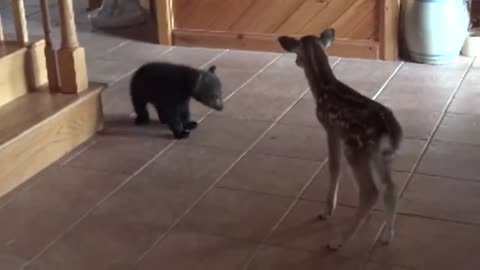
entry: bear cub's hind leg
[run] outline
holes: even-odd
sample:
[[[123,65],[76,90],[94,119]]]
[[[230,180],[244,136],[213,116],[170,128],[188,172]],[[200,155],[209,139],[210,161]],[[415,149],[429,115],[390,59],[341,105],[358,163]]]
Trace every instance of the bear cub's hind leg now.
[[[141,125],[145,125],[149,124],[150,120],[149,115],[147,108],[147,102],[142,98],[134,95],[132,98],[133,107],[136,114],[135,124],[140,126]]]

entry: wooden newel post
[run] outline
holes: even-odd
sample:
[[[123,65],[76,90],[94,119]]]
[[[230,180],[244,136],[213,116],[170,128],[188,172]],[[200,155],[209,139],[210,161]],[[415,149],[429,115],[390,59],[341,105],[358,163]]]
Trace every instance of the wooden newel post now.
[[[21,44],[22,45],[26,45],[29,41],[28,37],[27,22],[25,12],[24,4],[23,0],[12,0],[12,5],[14,20],[16,34],[17,38],[17,42]]]
[[[59,72],[61,85],[61,91],[67,93],[77,93],[88,88],[88,78],[86,66],[85,52],[84,48],[80,47],[79,44],[76,30],[74,13],[73,9],[72,0],[58,0],[61,26],[61,47],[58,53]]]

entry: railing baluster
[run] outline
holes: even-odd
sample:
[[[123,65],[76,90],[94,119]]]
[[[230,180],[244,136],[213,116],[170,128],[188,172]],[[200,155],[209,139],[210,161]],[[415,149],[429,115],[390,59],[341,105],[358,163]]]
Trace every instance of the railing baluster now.
[[[2,18],[0,14],[0,43],[4,41],[4,36],[3,29]]]
[[[27,24],[24,5],[24,1],[22,0],[12,0],[12,4],[14,20],[17,42],[21,44],[21,45],[25,45],[29,42],[28,35]]]
[[[68,93],[77,93],[88,88],[88,78],[85,57],[85,52],[83,48],[79,46],[75,23],[75,18],[73,9],[72,0],[58,0],[61,26],[61,47],[58,54],[59,73],[60,76],[61,90]]]
[[[48,0],[41,0],[41,4],[42,20],[45,39],[46,43],[45,50],[46,63],[48,76],[49,89],[52,91],[58,91],[59,89],[58,67],[57,56],[56,52],[54,48],[51,36],[51,22],[49,9]]]

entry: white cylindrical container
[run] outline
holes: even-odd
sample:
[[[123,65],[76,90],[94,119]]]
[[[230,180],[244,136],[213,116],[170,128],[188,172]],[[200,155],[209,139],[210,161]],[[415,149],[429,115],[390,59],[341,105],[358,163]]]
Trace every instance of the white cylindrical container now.
[[[405,5],[403,14],[404,30],[404,35],[408,52],[412,60],[420,63],[437,64],[444,64],[452,61],[459,56],[461,50],[468,33],[468,29],[470,20],[468,4],[469,0],[404,0]]]

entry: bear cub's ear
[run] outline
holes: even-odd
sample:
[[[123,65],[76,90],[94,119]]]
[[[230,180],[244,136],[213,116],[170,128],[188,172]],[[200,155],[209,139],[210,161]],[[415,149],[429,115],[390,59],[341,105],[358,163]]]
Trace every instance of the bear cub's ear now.
[[[209,72],[214,73],[215,73],[216,69],[216,67],[217,66],[213,65],[209,67],[208,70]]]

